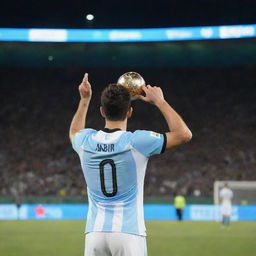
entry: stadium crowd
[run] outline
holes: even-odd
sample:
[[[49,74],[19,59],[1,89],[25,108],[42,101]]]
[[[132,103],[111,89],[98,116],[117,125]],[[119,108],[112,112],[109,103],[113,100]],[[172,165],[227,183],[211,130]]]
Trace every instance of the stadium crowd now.
[[[242,67],[224,67],[145,69],[136,69],[145,79],[150,84],[162,87],[167,100],[181,115],[193,132],[193,138],[190,143],[177,149],[152,158],[149,162],[145,186],[145,196],[159,196],[172,195],[177,189],[182,188],[186,196],[200,195],[207,197],[212,197],[214,180],[256,180],[256,154],[255,150],[256,124],[256,106],[255,102],[256,90],[256,66]],[[76,67],[67,68],[1,68],[0,83],[1,92],[0,97],[1,104],[0,113],[0,196],[16,195],[27,196],[33,195],[42,196],[52,195],[73,196],[86,195],[86,187],[78,158],[71,147],[68,136],[68,132],[71,119],[76,109],[79,98],[77,88],[85,70],[89,75],[89,79],[93,87],[93,96],[89,110],[87,121],[89,127],[100,129],[104,123],[99,114],[100,92],[108,83],[116,82],[119,75],[131,69],[92,69],[86,70]],[[167,128],[163,118],[155,107],[143,102],[133,101],[134,115],[128,125],[129,130],[148,129],[163,133]]]

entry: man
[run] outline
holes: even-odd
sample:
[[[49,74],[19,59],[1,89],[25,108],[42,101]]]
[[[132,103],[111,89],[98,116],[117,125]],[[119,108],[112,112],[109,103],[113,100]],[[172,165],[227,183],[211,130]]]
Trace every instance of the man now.
[[[144,86],[145,96],[138,96],[142,100],[151,103],[157,107],[163,115],[169,127],[169,131],[163,134],[142,130],[138,130],[134,132],[127,132],[127,119],[131,117],[133,109],[130,105],[130,94],[127,89],[119,85],[110,85],[102,92],[100,112],[105,120],[105,128],[99,131],[92,129],[86,128],[86,117],[92,93],[91,86],[88,80],[88,74],[85,74],[82,82],[79,87],[81,99],[70,126],[70,137],[74,149],[79,155],[84,176],[87,184],[89,207],[86,226],[85,251],[85,256],[103,255],[114,256],[142,256],[147,255],[143,206],[143,191],[145,171],[149,157],[187,142],[191,139],[192,134],[181,118],[164,99],[162,90],[158,87]]]
[[[232,203],[231,202],[233,197],[233,193],[231,189],[229,187],[227,183],[226,183],[222,189],[220,191],[219,196],[221,201],[221,205],[222,221],[222,225],[225,226],[229,226],[230,222],[231,212],[232,207]]]
[[[176,214],[177,218],[178,221],[182,221],[183,219],[183,211],[186,205],[186,201],[184,195],[183,197],[181,193],[179,193],[175,196],[174,201],[174,206],[176,210]]]

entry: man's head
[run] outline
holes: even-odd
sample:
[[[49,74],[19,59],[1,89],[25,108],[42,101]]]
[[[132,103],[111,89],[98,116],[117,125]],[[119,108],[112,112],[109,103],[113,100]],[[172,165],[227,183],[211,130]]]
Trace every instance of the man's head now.
[[[115,84],[111,84],[105,88],[102,92],[101,97],[101,112],[102,114],[107,120],[112,121],[122,121],[131,116],[131,112],[132,112],[130,105],[131,105],[131,99],[129,91],[124,87]]]

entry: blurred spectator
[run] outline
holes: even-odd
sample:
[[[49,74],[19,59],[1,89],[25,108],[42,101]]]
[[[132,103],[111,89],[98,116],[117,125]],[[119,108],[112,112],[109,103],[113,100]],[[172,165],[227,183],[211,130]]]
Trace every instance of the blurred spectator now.
[[[178,221],[182,221],[183,219],[183,212],[186,205],[186,201],[184,196],[179,192],[174,198],[174,205],[176,212],[177,219]]]

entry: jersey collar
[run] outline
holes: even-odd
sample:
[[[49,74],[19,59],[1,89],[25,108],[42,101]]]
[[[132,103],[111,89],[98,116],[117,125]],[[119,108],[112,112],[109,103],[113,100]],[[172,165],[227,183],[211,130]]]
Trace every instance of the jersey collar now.
[[[119,128],[110,129],[108,128],[104,128],[103,131],[107,133],[112,133],[118,131],[122,130]]]

